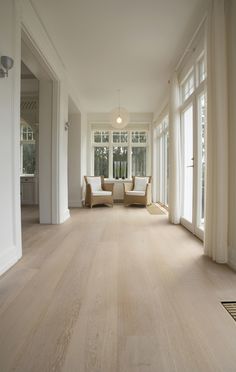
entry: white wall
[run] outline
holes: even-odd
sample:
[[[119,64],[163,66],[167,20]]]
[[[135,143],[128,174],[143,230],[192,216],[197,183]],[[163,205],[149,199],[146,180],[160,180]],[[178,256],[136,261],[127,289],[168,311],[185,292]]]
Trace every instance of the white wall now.
[[[32,93],[36,93],[37,95],[38,89],[38,80],[36,79],[21,79],[21,90],[22,94],[26,93],[27,94]]]
[[[22,253],[21,244],[20,175],[20,75],[21,53],[21,27],[29,38],[36,46],[37,52],[42,58],[53,80],[53,100],[57,101],[59,110],[53,113],[52,132],[52,146],[55,150],[52,159],[52,174],[52,196],[56,210],[52,212],[52,223],[61,223],[69,217],[68,202],[67,152],[68,135],[64,127],[68,117],[68,93],[72,96],[77,107],[82,111],[76,90],[68,80],[63,63],[51,42],[40,20],[34,10],[29,0],[9,0],[1,2],[0,23],[0,55],[8,55],[14,58],[15,63],[7,79],[0,79],[0,172],[1,178],[0,207],[0,274],[4,272],[20,258]],[[85,121],[84,117],[81,124],[86,135]],[[86,155],[84,160],[86,165]]]
[[[229,95],[230,99],[229,104],[229,264],[236,269],[236,100],[236,40],[236,4],[235,0],[229,1],[228,16],[228,25],[229,37],[228,42],[229,72],[228,76],[229,84]]]
[[[1,2],[0,21],[0,56],[5,55],[11,56],[15,62],[13,69],[9,73],[9,77],[5,79],[0,79],[0,176],[1,178],[0,183],[1,187],[0,198],[0,274],[6,270],[21,257],[21,236],[20,213],[20,146],[18,141],[20,128],[20,31],[18,13],[13,0],[9,0]]]

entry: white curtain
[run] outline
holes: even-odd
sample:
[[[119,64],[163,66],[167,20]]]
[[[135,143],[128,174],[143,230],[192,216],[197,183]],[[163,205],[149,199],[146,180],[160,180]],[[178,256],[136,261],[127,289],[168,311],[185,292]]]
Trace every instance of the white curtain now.
[[[170,97],[169,104],[170,102],[169,113],[169,165],[170,169],[169,186],[169,218],[170,222],[176,224],[180,223],[181,203],[180,193],[181,187],[180,181],[181,171],[181,165],[180,132],[180,123],[179,100],[179,86],[176,72],[173,74],[170,85]]]
[[[211,3],[207,21],[207,88],[208,92],[207,105],[207,154],[206,197],[205,230],[205,239],[204,246],[205,254],[209,256],[215,261],[219,263],[227,263],[228,241],[227,240],[228,228],[228,128],[227,85],[226,35],[225,14],[225,0],[212,0]]]

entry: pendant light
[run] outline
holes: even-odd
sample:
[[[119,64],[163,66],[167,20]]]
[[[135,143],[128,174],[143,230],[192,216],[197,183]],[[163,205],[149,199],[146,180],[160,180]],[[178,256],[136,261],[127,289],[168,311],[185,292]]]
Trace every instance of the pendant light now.
[[[128,111],[120,106],[120,90],[118,90],[118,107],[112,110],[111,115],[111,121],[112,127],[114,127],[116,129],[122,129],[127,126],[127,125],[129,122],[129,115]]]

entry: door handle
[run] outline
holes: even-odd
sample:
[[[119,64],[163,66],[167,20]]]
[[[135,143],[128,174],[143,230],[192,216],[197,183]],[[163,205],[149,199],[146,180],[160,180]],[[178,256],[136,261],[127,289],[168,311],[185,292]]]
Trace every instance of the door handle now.
[[[194,165],[190,165],[185,167],[192,167],[193,169]]]

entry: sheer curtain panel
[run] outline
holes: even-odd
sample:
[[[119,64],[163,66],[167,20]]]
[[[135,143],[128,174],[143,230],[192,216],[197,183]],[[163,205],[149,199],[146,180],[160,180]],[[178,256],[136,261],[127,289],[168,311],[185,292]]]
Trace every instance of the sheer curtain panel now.
[[[179,99],[179,86],[176,72],[174,73],[171,80],[170,87],[170,91],[169,124],[169,165],[170,169],[169,192],[169,219],[171,223],[178,224],[180,223],[181,207],[181,200],[180,196],[181,184],[181,160],[180,137],[180,122]]]
[[[227,263],[228,241],[227,242],[228,229],[228,118],[227,95],[227,71],[226,48],[225,0],[211,0],[210,5],[206,28],[207,52],[207,87],[208,91],[207,114],[207,156],[206,197],[205,236],[204,247],[204,252],[214,260],[219,263]]]

